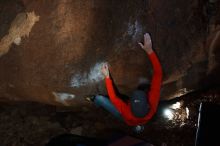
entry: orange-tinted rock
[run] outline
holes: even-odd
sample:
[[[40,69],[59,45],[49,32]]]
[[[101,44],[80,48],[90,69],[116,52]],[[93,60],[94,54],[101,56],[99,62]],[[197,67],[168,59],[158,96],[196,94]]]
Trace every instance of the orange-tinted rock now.
[[[150,80],[152,71],[149,61],[144,53],[136,43],[141,41],[145,32],[150,32],[152,36],[154,48],[157,53],[163,67],[164,77],[161,98],[166,99],[177,97],[190,91],[214,84],[219,82],[218,73],[219,75],[219,31],[216,27],[212,32],[207,32],[207,25],[203,11],[203,4],[197,3],[197,1],[161,1],[157,0],[153,2],[128,0],[124,1],[112,0],[61,0],[57,1],[49,0],[41,0],[37,1],[25,0],[8,1],[0,2],[0,37],[1,39],[8,34],[11,24],[18,14],[23,13],[33,12],[40,18],[33,26],[28,36],[21,36],[21,41],[19,45],[12,43],[8,52],[0,57],[0,96],[2,100],[29,100],[52,104],[74,105],[85,101],[81,98],[87,95],[102,94],[106,94],[103,77],[100,71],[100,66],[104,63],[109,63],[111,67],[111,74],[119,91],[123,94],[129,95],[142,80]],[[216,20],[215,26],[220,25]]]

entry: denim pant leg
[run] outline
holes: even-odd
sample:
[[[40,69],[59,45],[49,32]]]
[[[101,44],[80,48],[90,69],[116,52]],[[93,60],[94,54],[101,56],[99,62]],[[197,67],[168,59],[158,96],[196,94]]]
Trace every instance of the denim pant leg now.
[[[107,97],[99,95],[98,94],[95,98],[94,102],[97,106],[101,106],[112,114],[116,117],[121,120],[123,120],[123,119],[121,115],[115,107]]]

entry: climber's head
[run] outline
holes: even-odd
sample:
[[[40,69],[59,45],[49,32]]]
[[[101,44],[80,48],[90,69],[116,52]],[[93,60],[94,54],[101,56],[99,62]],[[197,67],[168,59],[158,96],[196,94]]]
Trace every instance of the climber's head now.
[[[135,90],[132,95],[130,99],[131,106],[131,110],[134,116],[140,118],[142,118],[146,116],[149,111],[150,108],[147,95],[145,91],[141,90]]]

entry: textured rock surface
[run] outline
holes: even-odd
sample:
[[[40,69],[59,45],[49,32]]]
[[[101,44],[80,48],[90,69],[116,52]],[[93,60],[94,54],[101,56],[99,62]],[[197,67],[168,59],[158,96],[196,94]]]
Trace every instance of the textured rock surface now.
[[[19,13],[13,21],[10,27],[8,34],[2,38],[0,43],[1,45],[0,52],[0,56],[4,55],[5,54],[9,51],[11,44],[14,43],[17,45],[20,45],[21,39],[21,37],[29,36],[29,34],[34,24],[38,21],[39,21],[39,16],[37,16],[32,12],[28,13]]]
[[[2,42],[3,38],[9,34],[12,24],[19,14],[34,12],[39,19],[33,26],[28,36],[23,34],[20,39],[16,39],[10,46],[10,50],[0,58],[0,96],[1,100],[29,100],[53,104],[73,105],[83,102],[82,97],[86,95],[97,94],[106,94],[103,78],[99,69],[102,63],[108,62],[111,67],[111,73],[118,90],[123,94],[129,95],[142,80],[151,80],[151,67],[144,53],[136,43],[142,39],[144,32],[150,32],[152,36],[154,48],[160,58],[164,73],[163,86],[161,95],[162,99],[174,98],[193,90],[219,83],[218,73],[219,75],[220,41],[219,17],[220,13],[218,8],[215,16],[209,20],[205,10],[206,5],[200,1],[194,0],[193,2],[189,0],[176,2],[175,0],[165,1],[138,1],[128,0],[124,1],[112,0],[61,0],[57,1],[47,0],[41,0],[37,1],[25,0],[8,1],[0,0],[0,36],[1,42],[0,46],[4,45]],[[206,28],[210,28],[208,32]]]

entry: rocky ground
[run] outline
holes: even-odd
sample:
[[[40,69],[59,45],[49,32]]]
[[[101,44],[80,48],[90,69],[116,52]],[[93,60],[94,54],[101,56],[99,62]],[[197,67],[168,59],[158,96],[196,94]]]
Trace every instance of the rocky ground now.
[[[87,105],[76,108],[71,107],[67,108],[51,106],[37,103],[24,102],[14,103],[1,103],[0,108],[0,140],[2,146],[42,146],[49,141],[49,139],[57,135],[65,133],[71,133],[91,137],[105,138],[110,137],[115,134],[120,134],[131,135],[150,141],[154,144],[159,146],[163,143],[165,143],[169,146],[187,146],[194,145],[196,133],[197,123],[199,104],[202,102],[211,102],[220,103],[220,92],[219,88],[212,88],[212,89],[194,92],[182,98],[177,99],[173,101],[165,101],[161,102],[157,115],[147,124],[146,123],[144,134],[136,135],[132,132],[132,128],[119,121],[101,108],[96,107],[89,103]],[[175,109],[175,114],[173,118],[169,120],[163,113],[164,109],[178,102],[182,105],[179,109]],[[186,113],[186,108],[188,108],[188,116]]]

